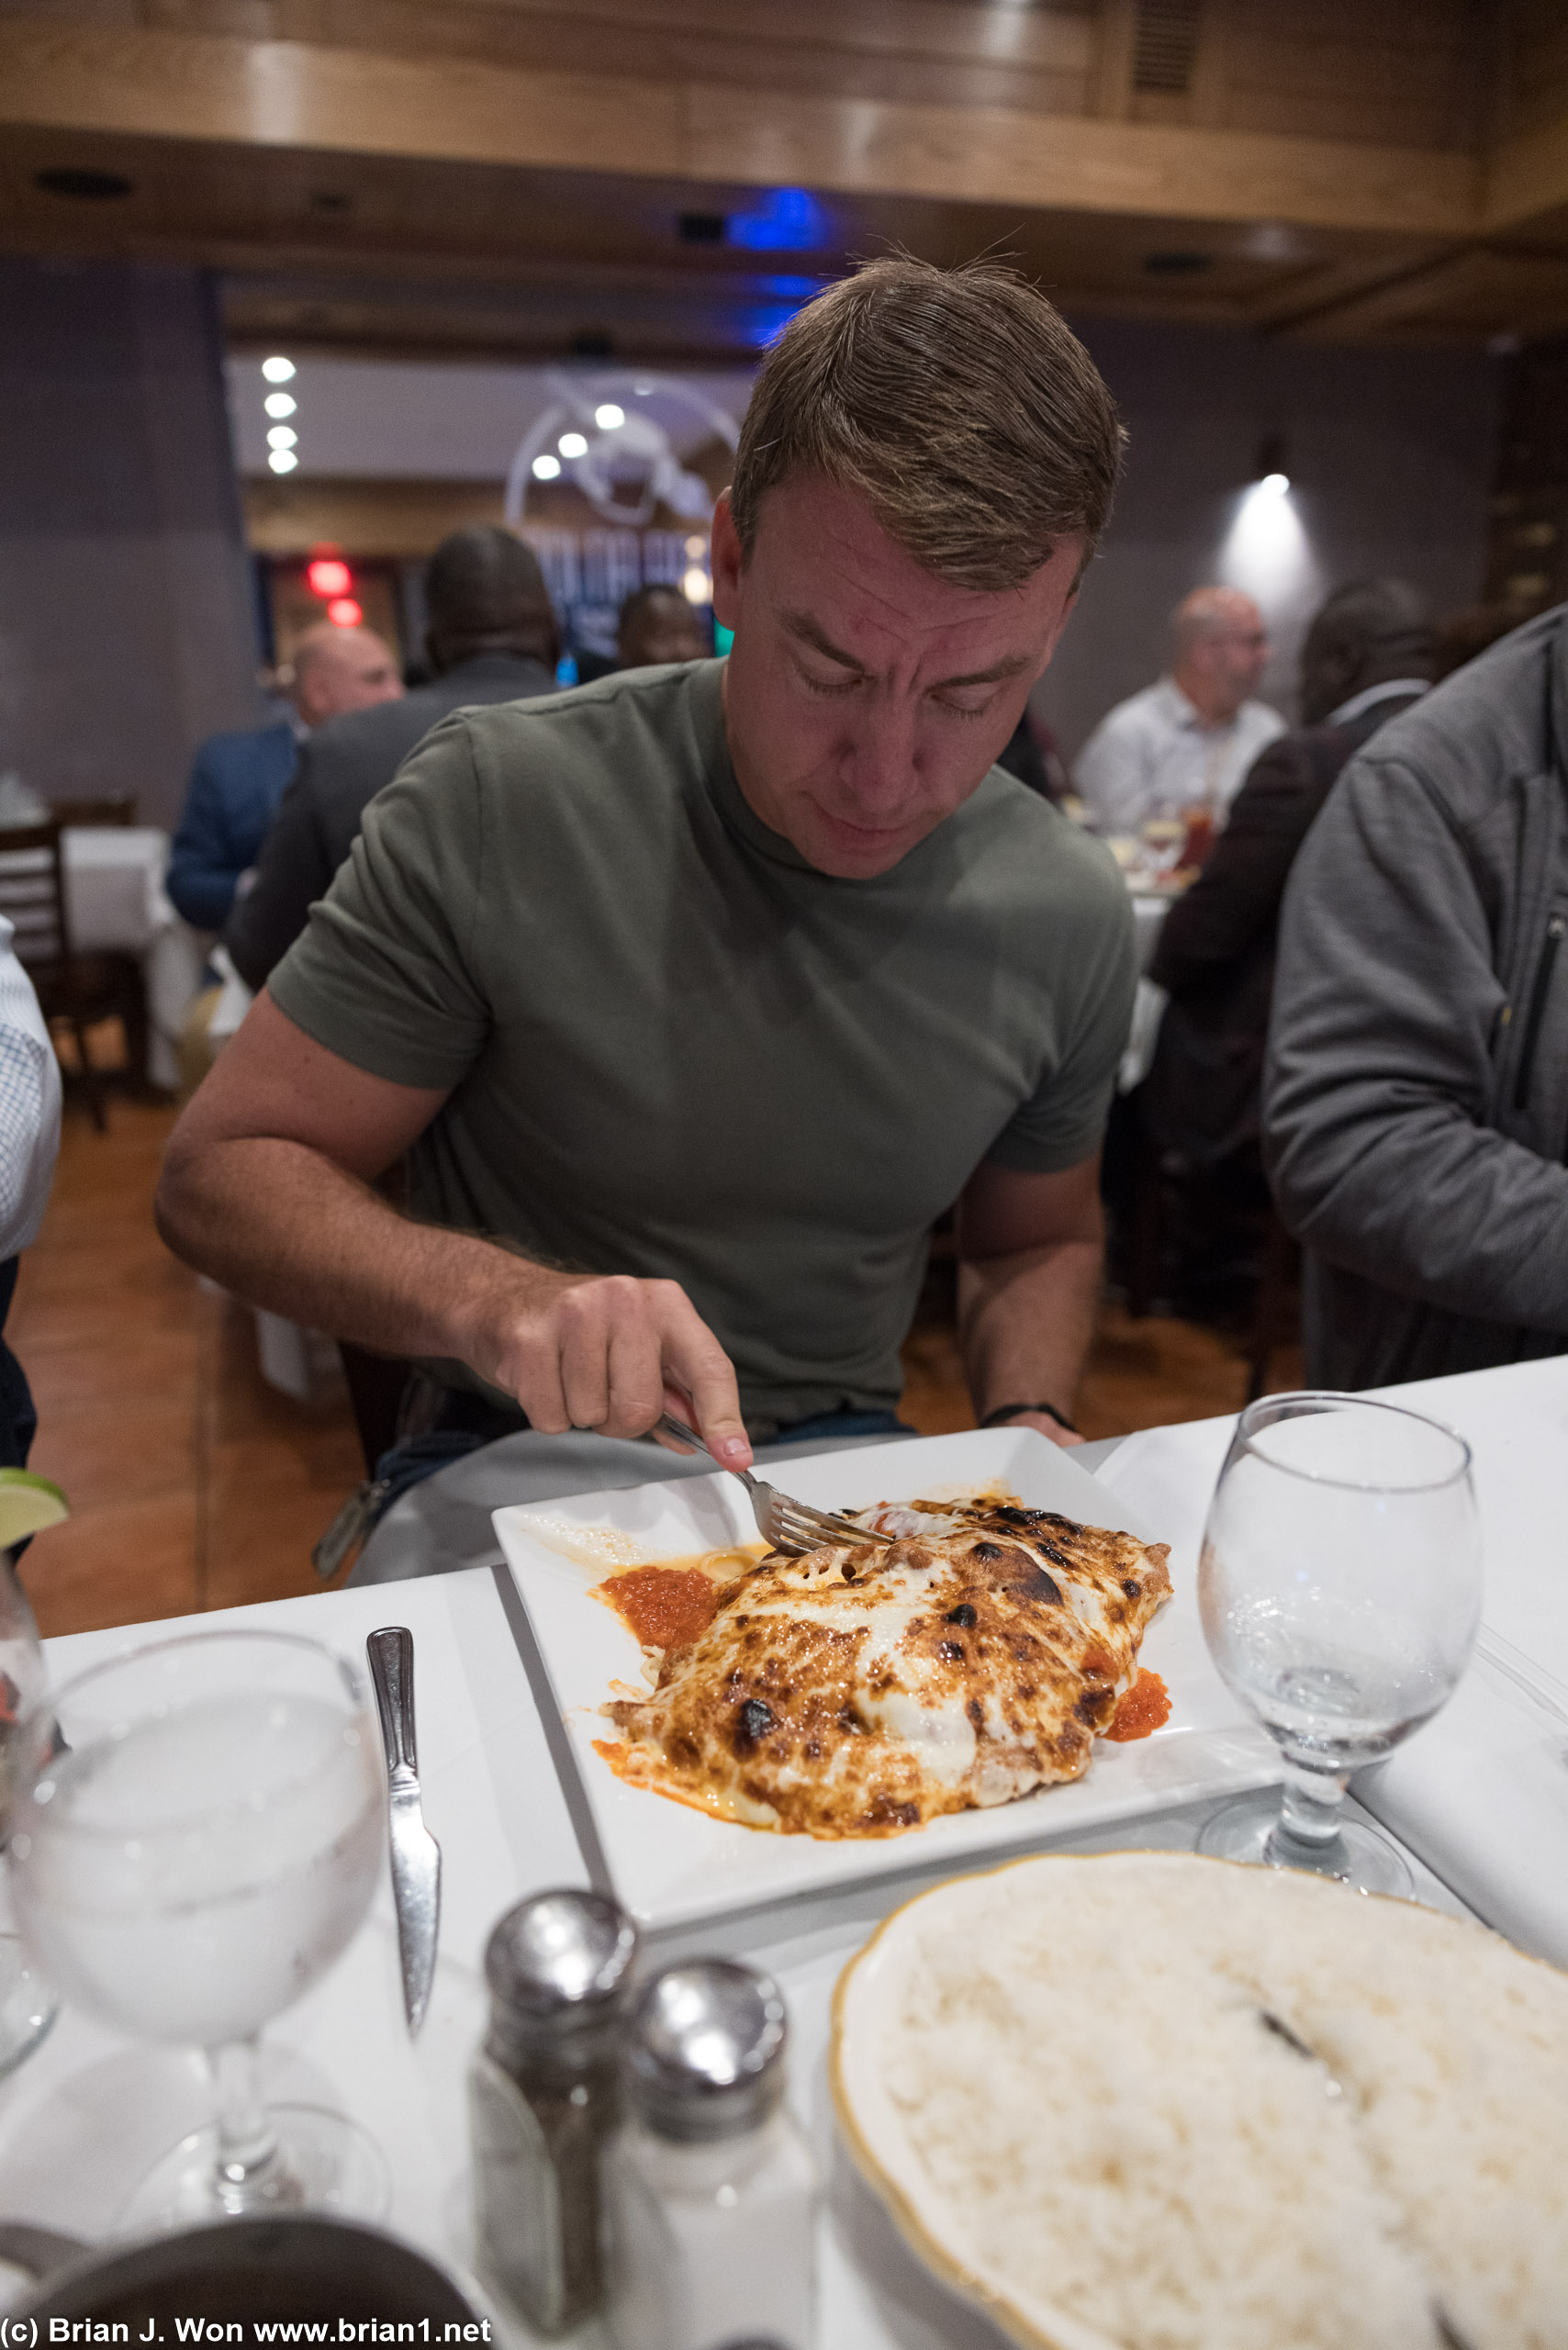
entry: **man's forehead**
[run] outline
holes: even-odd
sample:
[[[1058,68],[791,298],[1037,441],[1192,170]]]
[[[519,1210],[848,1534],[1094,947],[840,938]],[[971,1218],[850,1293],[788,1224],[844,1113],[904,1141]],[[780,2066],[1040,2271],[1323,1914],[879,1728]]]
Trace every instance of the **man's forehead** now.
[[[900,649],[946,660],[947,654],[992,655],[1030,632],[1045,605],[1059,602],[1060,588],[1037,574],[1016,590],[987,591],[940,578],[920,565],[878,520],[864,498],[836,484],[790,481],[778,486],[763,500],[754,554],[779,615],[792,633],[871,662]]]

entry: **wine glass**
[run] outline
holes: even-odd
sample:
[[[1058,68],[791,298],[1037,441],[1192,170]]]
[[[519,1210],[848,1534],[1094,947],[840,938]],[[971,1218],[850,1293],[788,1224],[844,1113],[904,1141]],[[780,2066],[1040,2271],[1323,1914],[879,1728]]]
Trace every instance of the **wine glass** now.
[[[1205,1639],[1222,1678],[1277,1740],[1285,1762],[1282,1800],[1268,1790],[1224,1808],[1205,1824],[1197,1849],[1222,1857],[1319,1871],[1367,1891],[1409,1892],[1410,1872],[1387,1839],[1341,1816],[1350,1774],[1384,1755],[1438,1712],[1455,1689],[1472,1653],[1481,1614],[1481,1539],[1467,1444],[1450,1429],[1400,1406],[1334,1393],[1293,1393],[1260,1399],[1242,1412],[1207,1515],[1198,1591]]]
[[[20,1726],[10,1852],[17,1916],[29,1948],[63,1997],[135,2037],[206,2051],[215,2083],[215,2121],[172,2148],[138,2188],[121,2219],[126,2228],[150,2228],[310,2206],[375,2218],[386,2207],[386,2165],[375,2144],[343,2117],[311,2106],[264,2109],[258,2091],[256,2036],[263,2025],[301,1998],[337,1959],[363,1921],[379,1871],[383,1837],[377,1744],[355,1671],[313,1641],[267,1631],[215,1631],[159,1643],[86,1672],[36,1706]]]
[[[0,1841],[6,1835],[17,1724],[43,1693],[47,1677],[35,1621],[9,1551],[0,1550]],[[0,1930],[0,2078],[14,2069],[47,2032],[57,2012],[57,2004],[16,1932]]]

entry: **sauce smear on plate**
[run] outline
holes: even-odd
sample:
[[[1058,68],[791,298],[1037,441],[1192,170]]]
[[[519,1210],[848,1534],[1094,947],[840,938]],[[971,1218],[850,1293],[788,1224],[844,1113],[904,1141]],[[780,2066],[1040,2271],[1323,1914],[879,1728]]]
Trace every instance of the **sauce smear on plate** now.
[[[1136,1682],[1120,1698],[1113,1719],[1104,1735],[1109,1741],[1126,1742],[1145,1738],[1164,1725],[1170,1712],[1170,1699],[1162,1677],[1140,1667]]]
[[[697,1640],[713,1617],[722,1591],[756,1564],[766,1547],[760,1543],[689,1556],[634,1568],[613,1575],[594,1588],[594,1595],[621,1616],[643,1646],[664,1651]]]

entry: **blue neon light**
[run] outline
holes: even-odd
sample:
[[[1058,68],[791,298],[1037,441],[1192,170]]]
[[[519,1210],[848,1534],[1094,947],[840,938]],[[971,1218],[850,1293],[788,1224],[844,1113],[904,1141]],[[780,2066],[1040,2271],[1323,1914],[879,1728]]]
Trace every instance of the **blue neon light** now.
[[[751,209],[728,215],[727,238],[731,244],[754,252],[798,252],[823,250],[831,240],[827,212],[805,188],[782,188],[766,192]]]

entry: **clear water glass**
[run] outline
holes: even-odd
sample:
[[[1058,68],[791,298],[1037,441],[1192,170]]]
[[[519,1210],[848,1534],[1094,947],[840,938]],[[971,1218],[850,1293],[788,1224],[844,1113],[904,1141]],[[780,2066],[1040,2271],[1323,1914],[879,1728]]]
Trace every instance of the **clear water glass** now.
[[[1350,1394],[1299,1393],[1265,1397],[1241,1414],[1207,1516],[1199,1576],[1200,1608],[1208,1649],[1226,1684],[1278,1741],[1284,1763],[1282,1797],[1270,1790],[1224,1808],[1204,1826],[1198,1849],[1223,1857],[1317,1870],[1367,1891],[1409,1892],[1412,1881],[1402,1857],[1383,1836],[1342,1816],[1350,1774],[1384,1756],[1439,1711],[1457,1685],[1471,1657],[1481,1617],[1482,1541],[1467,1444],[1452,1430],[1405,1408]]]
[[[323,1976],[362,1924],[378,1875],[385,1834],[376,1733],[355,1671],[316,1642],[271,1632],[214,1632],[156,1644],[85,1673],[36,1705],[18,1729],[10,1854],[17,1915],[30,1953],[63,1998],[132,2037],[207,2052],[216,2088],[214,2122],[172,2149],[131,2198],[121,2224],[140,2229],[308,2206],[376,2217],[386,2204],[386,2166],[375,2145],[342,2116],[316,2107],[263,2108],[257,2083],[257,2033]]]
[[[42,1695],[47,1677],[35,1620],[10,1553],[0,1550],[0,1842],[6,1838],[17,1729],[21,1719]],[[17,1933],[9,1930],[8,1915],[0,1926],[0,2078],[14,2069],[45,2036],[57,2013],[57,2001]]]

